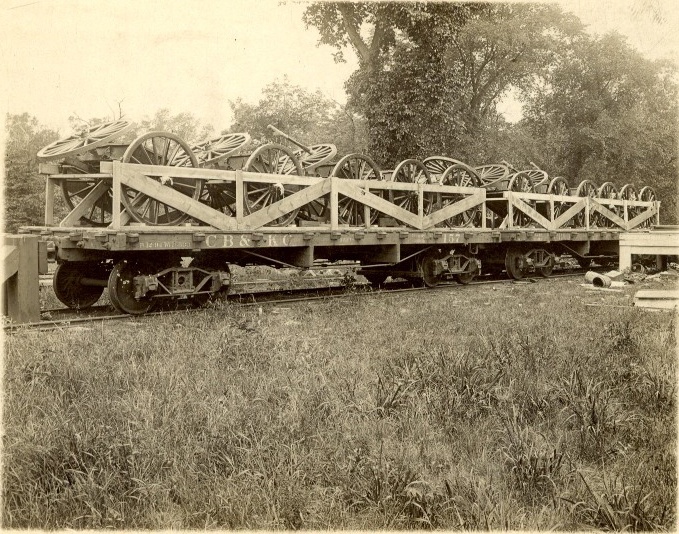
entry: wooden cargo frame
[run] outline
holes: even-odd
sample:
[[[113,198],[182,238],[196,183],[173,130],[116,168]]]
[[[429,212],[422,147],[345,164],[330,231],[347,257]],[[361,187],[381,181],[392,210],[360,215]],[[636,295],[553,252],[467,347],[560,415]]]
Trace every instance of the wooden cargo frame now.
[[[475,188],[369,180],[361,181],[331,177],[327,178],[264,174],[238,171],[128,164],[116,161],[101,163],[101,174],[53,174],[47,177],[45,226],[55,226],[54,203],[55,186],[62,180],[99,180],[90,192],[57,226],[64,228],[78,226],[80,218],[88,212],[99,198],[111,189],[113,200],[111,229],[121,229],[136,225],[121,204],[121,186],[126,185],[187,214],[207,227],[229,232],[261,229],[280,217],[327,195],[330,204],[329,227],[332,231],[340,228],[338,209],[340,196],[348,197],[363,206],[365,224],[363,228],[370,228],[370,211],[375,210],[394,220],[396,225],[419,230],[433,230],[446,220],[477,207],[483,213],[499,201],[504,204],[507,215],[500,225],[499,229],[519,229],[527,226],[552,231],[566,229],[576,216],[583,214],[584,225],[577,228],[585,230],[600,230],[592,221],[592,214],[597,213],[609,223],[605,230],[630,231],[651,220],[654,224],[659,224],[659,202],[648,202],[553,195],[505,191],[500,198],[488,199],[484,188]],[[230,216],[161,184],[150,177],[201,179],[208,181],[235,184],[235,216]],[[244,187],[245,183],[282,184],[302,187],[299,191],[253,213],[247,213],[244,204]],[[388,200],[390,193],[396,191],[417,193],[419,213],[414,213],[398,206]],[[454,195],[462,198],[428,214],[424,213],[425,194],[435,199],[438,195]],[[515,211],[522,212],[529,221],[521,226],[513,225]],[[555,204],[568,207],[565,212],[555,215]],[[547,217],[533,207],[539,203],[546,207]],[[486,229],[486,218],[482,217],[478,228]],[[319,226],[329,226],[320,222]]]

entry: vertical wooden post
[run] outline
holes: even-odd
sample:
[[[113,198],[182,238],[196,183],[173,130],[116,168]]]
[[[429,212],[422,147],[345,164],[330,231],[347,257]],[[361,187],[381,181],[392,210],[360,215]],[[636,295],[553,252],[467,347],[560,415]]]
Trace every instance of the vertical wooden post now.
[[[45,226],[52,226],[54,223],[54,182],[52,178],[48,176],[46,181],[45,204]]]
[[[3,311],[13,322],[18,323],[36,322],[40,320],[38,236],[34,235],[12,235],[3,237]]]
[[[592,197],[587,196],[586,198],[585,205],[584,210],[585,208],[585,227],[588,231],[589,230],[590,226],[590,198]]]
[[[482,211],[482,226],[481,224],[482,229],[486,229],[487,227],[487,210],[485,196],[481,207]]]
[[[112,220],[110,227],[116,229],[120,229],[121,225],[121,169],[121,161],[112,161]]]
[[[338,177],[330,177],[331,184],[330,199],[330,223],[331,231],[337,231],[339,227],[338,216],[338,202],[339,198],[338,189]]]
[[[370,226],[370,220],[371,216],[370,211],[371,208],[368,205],[364,204],[363,206],[364,210],[364,214],[363,217],[366,229],[371,227]],[[369,186],[367,182],[364,184],[364,188],[366,192],[366,194],[369,193]]]
[[[236,170],[236,217],[237,229],[242,230],[242,223],[244,216],[244,190],[243,171],[239,169],[240,170]]]
[[[514,220],[513,214],[514,208],[512,200],[513,200],[513,194],[510,190],[510,192],[508,192],[508,199],[507,197],[508,205],[507,223],[506,227],[509,228],[513,228],[513,218]]]

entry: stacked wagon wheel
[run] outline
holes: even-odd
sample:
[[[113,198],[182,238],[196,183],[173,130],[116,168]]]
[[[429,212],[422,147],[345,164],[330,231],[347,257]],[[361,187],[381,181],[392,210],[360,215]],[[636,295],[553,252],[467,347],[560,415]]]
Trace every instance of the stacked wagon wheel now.
[[[316,170],[336,156],[337,150],[336,145],[330,144],[317,144],[309,147],[297,150],[295,154],[298,158],[305,176],[317,176]],[[314,221],[318,221],[328,217],[328,198],[319,198],[301,207],[298,216],[300,220]]]
[[[188,144],[173,133],[157,131],[144,134],[133,141],[126,150],[123,156],[122,162],[143,165],[185,167],[197,167],[199,162]],[[121,199],[128,213],[134,220],[145,224],[166,226],[180,224],[190,216],[180,209],[150,196],[127,185],[122,185]],[[156,181],[180,193],[196,200],[201,198],[204,179],[169,177],[165,176],[150,176]]]
[[[510,191],[522,193],[533,193],[534,191],[533,183],[529,174],[531,171],[521,171],[511,175],[507,188]],[[513,211],[513,225],[520,227],[528,226],[532,223],[532,219],[518,209],[514,208]],[[535,200],[524,200],[524,202],[535,208]]]
[[[201,168],[220,168],[221,164],[234,154],[238,153],[241,149],[249,143],[251,139],[247,133],[230,133],[206,140],[191,147]],[[207,180],[200,197],[201,202],[230,216],[236,216],[236,187],[234,182],[226,182],[219,180]]]
[[[354,153],[345,156],[338,161],[330,173],[332,177],[355,180],[382,180],[381,170],[373,160],[368,156],[360,154]],[[340,195],[338,203],[338,223],[358,226],[362,226],[366,225],[364,205],[356,201],[351,198]],[[374,224],[377,220],[379,213],[375,210],[370,210],[369,220],[370,224]]]
[[[243,171],[266,174],[289,175],[303,175],[302,166],[292,150],[282,145],[274,143],[270,143],[258,147],[250,156],[246,162]],[[247,181],[244,185],[244,205],[246,212],[250,214],[265,208],[300,190],[300,186],[288,184],[282,182],[270,183]],[[299,209],[295,209],[267,223],[271,226],[286,226],[293,222],[297,216]]]
[[[656,194],[653,188],[649,186],[644,186],[639,192],[639,200],[643,202],[653,202],[657,200]],[[648,218],[640,224],[640,227],[651,227],[654,223],[653,218]],[[640,210],[644,210],[644,208],[640,208]]]
[[[134,126],[125,120],[118,120],[101,124],[87,129],[80,133],[54,142],[40,150],[37,155],[38,160],[42,161],[61,160],[72,174],[88,174],[87,170],[88,166],[77,158],[109,143],[130,131]],[[99,195],[87,213],[81,216],[80,221],[86,225],[98,227],[108,226],[112,219],[112,191],[110,183],[99,178],[86,176],[82,178],[65,178],[61,180],[61,190],[66,203],[69,209],[73,210],[89,195]]]
[[[481,183],[480,179],[476,173],[472,168],[461,162],[456,162],[443,173],[440,184],[444,185],[462,187],[480,187]],[[446,226],[451,228],[460,227],[477,227],[481,225],[482,219],[482,210],[480,206],[476,206],[467,210],[444,221]],[[465,195],[444,193],[443,206],[452,203],[465,199]]]
[[[556,177],[551,180],[547,189],[547,194],[558,196],[569,196],[570,190],[567,180],[563,177]],[[556,219],[567,210],[570,206],[568,202],[561,200],[555,200],[553,206],[553,218]]]
[[[489,164],[476,167],[474,169],[481,182],[482,186],[490,191],[494,191],[505,190],[507,187],[507,183],[510,172],[509,168],[503,164]]]
[[[611,182],[606,182],[600,186],[597,192],[597,197],[600,199],[608,199],[617,200],[619,196],[618,188]],[[613,222],[602,214],[597,212],[597,226],[606,227],[615,226]],[[605,206],[612,212],[619,216],[621,215],[620,208],[617,206]]]
[[[422,161],[414,159],[408,159],[399,163],[391,174],[390,181],[395,182],[418,184],[431,184],[431,177],[428,170]],[[393,190],[393,195],[392,202],[396,205],[406,210],[416,214],[419,212],[419,196],[418,191],[405,191]],[[435,199],[430,195],[423,195],[423,214],[427,215],[431,212]]]
[[[585,197],[596,198],[598,188],[596,184],[590,180],[583,180],[577,187],[575,196],[580,197]],[[587,209],[582,209],[574,216],[574,223],[576,227],[584,227],[586,223]],[[592,216],[592,220],[590,223],[596,222]],[[591,207],[589,213],[591,217]]]

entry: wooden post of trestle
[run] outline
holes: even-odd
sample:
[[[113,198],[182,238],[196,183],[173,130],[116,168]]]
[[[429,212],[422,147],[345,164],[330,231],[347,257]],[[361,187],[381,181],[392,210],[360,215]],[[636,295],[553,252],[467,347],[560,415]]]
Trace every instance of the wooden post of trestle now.
[[[2,270],[2,313],[8,316],[13,323],[21,323],[36,322],[40,320],[39,288],[39,248],[37,235],[6,235],[3,237],[2,252],[3,261]],[[46,256],[46,248],[42,248],[43,252]]]
[[[331,177],[327,179],[331,180],[330,203],[330,225],[332,231],[337,231],[339,226],[338,215],[338,202],[339,198],[338,187],[338,177]]]

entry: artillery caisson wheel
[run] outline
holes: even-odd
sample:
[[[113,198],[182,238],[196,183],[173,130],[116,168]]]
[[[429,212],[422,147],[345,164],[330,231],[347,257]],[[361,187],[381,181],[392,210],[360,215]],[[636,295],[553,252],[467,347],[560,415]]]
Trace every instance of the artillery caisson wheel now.
[[[85,128],[82,132],[54,142],[41,149],[37,154],[37,159],[43,161],[82,154],[108,143],[114,139],[126,133],[132,129],[133,125],[127,121],[123,120],[117,120]]]
[[[431,178],[428,170],[421,161],[414,159],[408,159],[399,163],[391,175],[391,182],[430,184]],[[419,197],[417,191],[401,191],[395,190],[393,193],[393,200],[394,204],[404,209],[413,213],[418,213],[418,207]],[[426,215],[430,213],[433,205],[433,199],[431,195],[425,194],[423,200],[423,213]]]
[[[606,182],[601,185],[597,191],[597,198],[602,199],[618,199],[619,195],[617,187],[611,182]],[[614,226],[614,223],[604,216],[603,214],[597,213],[597,225],[608,227]],[[620,207],[616,206],[605,206],[611,211],[617,215],[620,215]]]
[[[191,147],[192,151],[196,156],[199,166],[203,167],[217,164],[236,152],[246,145],[251,139],[250,135],[246,133],[230,133],[206,140]],[[184,166],[190,166],[188,160]]]
[[[97,278],[106,273],[99,262],[65,262],[59,264],[56,269],[53,276],[53,289],[58,300],[68,307],[74,309],[83,309],[91,306],[98,301],[104,290],[104,286],[88,285],[81,284],[81,279],[86,278]]]
[[[302,149],[297,150],[294,154],[298,158],[303,169],[306,175],[308,175],[314,171],[317,167],[327,162],[337,154],[337,149],[335,145],[331,144],[317,144],[310,147],[310,153]]]
[[[122,159],[123,163],[183,167],[197,167],[198,163],[196,158],[188,144],[176,135],[165,132],[150,132],[137,138],[126,150]],[[151,225],[176,225],[187,219],[188,215],[180,210],[151,197],[123,184],[121,200],[129,214],[135,221]],[[202,194],[204,180],[189,178],[171,178],[171,183],[164,185],[198,201]],[[152,177],[157,181],[161,181],[161,177]]]
[[[527,193],[535,192],[530,177],[526,173],[529,171],[522,171],[513,175],[508,184],[508,191]],[[532,224],[532,220],[530,217],[515,207],[513,210],[513,226],[522,227]],[[535,200],[524,200],[524,202],[535,209]]]
[[[570,192],[569,186],[567,180],[563,177],[555,177],[550,182],[547,190],[547,194],[559,196],[568,196]],[[554,219],[558,218],[563,213],[568,209],[568,203],[561,201],[554,201]]]
[[[290,149],[282,145],[271,143],[258,147],[250,156],[242,169],[247,172],[254,172],[266,174],[295,175],[301,176],[304,174],[301,164]],[[244,182],[244,191],[245,208],[248,213],[253,213],[269,206],[298,191],[300,186],[280,183],[252,183]],[[296,209],[268,223],[269,226],[286,226],[293,222],[297,216],[300,209]]]
[[[359,154],[350,154],[340,159],[331,172],[330,176],[346,179],[361,180],[381,180],[381,172],[378,166],[370,157]],[[357,226],[365,225],[364,214],[364,205],[348,197],[343,197],[341,194],[338,203],[338,219],[339,223]],[[377,220],[378,216],[378,212],[374,210],[370,210],[370,224],[374,224]]]
[[[639,195],[638,200],[645,202],[651,202],[656,201],[656,194],[653,188],[649,186],[645,186],[639,191]],[[654,217],[651,217],[642,222],[638,227],[651,227],[654,223]],[[647,208],[643,208],[639,207],[636,216],[643,212]]]
[[[473,168],[481,181],[481,183],[485,185],[507,177],[509,174],[509,169],[506,165],[500,164],[490,164]]]
[[[155,270],[148,264],[142,261],[129,259],[131,260],[122,260],[115,264],[109,276],[108,283],[109,297],[115,309],[122,313],[136,315],[143,314],[149,311],[153,305],[153,301],[148,294],[139,299],[135,299],[135,290],[134,277],[136,276],[152,274]]]
[[[505,260],[505,266],[508,277],[519,280],[523,278],[526,273],[526,267],[524,255],[521,251],[511,248],[506,251]]]

